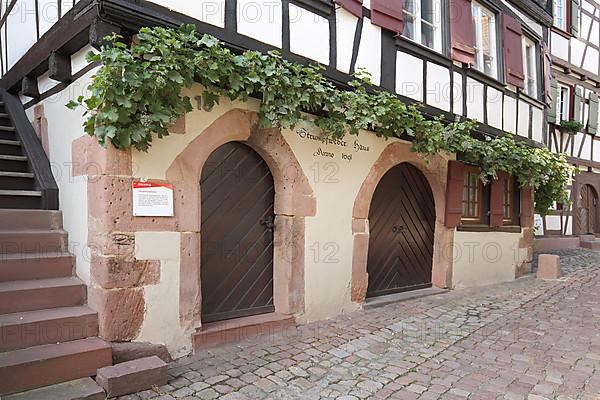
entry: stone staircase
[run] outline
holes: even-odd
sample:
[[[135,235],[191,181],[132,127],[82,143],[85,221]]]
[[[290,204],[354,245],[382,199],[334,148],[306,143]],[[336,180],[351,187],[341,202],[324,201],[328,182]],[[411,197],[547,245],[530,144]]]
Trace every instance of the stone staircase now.
[[[17,392],[96,375],[96,369],[113,364],[111,345],[98,338],[98,314],[86,306],[86,285],[75,276],[73,271],[74,257],[68,253],[67,234],[62,228],[62,215],[60,211],[38,210],[0,209],[0,378],[0,395]]]
[[[581,235],[579,236],[580,240],[580,247],[593,250],[600,250],[600,239],[597,239],[595,235],[591,234],[587,234],[585,235]]]

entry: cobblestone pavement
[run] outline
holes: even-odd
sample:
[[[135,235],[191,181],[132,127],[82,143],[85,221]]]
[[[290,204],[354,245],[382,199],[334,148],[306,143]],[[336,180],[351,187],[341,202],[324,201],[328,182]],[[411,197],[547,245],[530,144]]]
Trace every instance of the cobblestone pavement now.
[[[600,399],[600,253],[574,250],[561,253],[565,277],[558,281],[541,281],[528,277],[506,284],[474,289],[458,290],[445,294],[402,302],[300,327],[299,334],[292,337],[276,337],[258,342],[240,342],[176,361],[170,367],[171,381],[157,392],[147,391],[124,399],[308,399]]]

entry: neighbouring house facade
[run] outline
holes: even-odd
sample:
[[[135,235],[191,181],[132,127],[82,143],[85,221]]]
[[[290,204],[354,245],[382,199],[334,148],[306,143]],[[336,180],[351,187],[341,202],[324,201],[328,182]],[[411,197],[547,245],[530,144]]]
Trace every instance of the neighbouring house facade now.
[[[554,0],[553,24],[549,36],[549,44],[551,64],[551,94],[552,100],[548,115],[549,129],[547,144],[552,151],[566,153],[570,162],[575,168],[571,190],[571,204],[558,204],[552,212],[542,220],[539,232],[547,236],[559,235],[564,236],[598,233],[600,229],[598,217],[598,194],[600,182],[598,172],[600,157],[600,141],[596,138],[598,121],[598,95],[600,84],[600,47],[598,3],[584,0],[578,1]],[[575,121],[581,124],[581,129],[573,130],[565,127],[564,121]]]
[[[546,119],[552,111],[546,47],[549,39],[553,57],[558,47],[575,48],[552,28],[552,5],[543,1],[425,0],[419,3],[384,0],[285,0],[281,1],[83,0],[76,2],[18,0],[1,3],[0,29],[2,85],[6,104],[17,114],[19,102],[40,140],[38,144],[21,140],[27,154],[51,165],[52,174],[35,173],[36,191],[4,192],[1,207],[60,208],[77,277],[86,284],[88,305],[98,313],[100,338],[115,342],[132,341],[164,344],[176,356],[203,347],[204,333],[221,323],[244,325],[292,319],[299,323],[317,321],[361,308],[365,302],[384,295],[426,288],[460,288],[512,280],[531,271],[533,238],[533,194],[508,175],[483,186],[477,168],[461,162],[458,154],[438,154],[426,163],[403,139],[384,140],[369,132],[337,139],[324,136],[309,119],[293,129],[260,129],[258,122],[258,99],[242,103],[223,100],[211,110],[204,110],[200,85],[185,90],[195,108],[170,129],[172,135],[156,141],[148,153],[101,148],[93,138],[84,135],[82,110],[69,111],[64,104],[84,93],[99,65],[86,63],[84,55],[102,45],[104,36],[115,31],[129,38],[143,26],[175,26],[192,22],[200,32],[213,35],[235,50],[280,50],[284,58],[300,63],[317,62],[325,65],[324,75],[343,86],[359,68],[370,72],[374,84],[399,95],[406,103],[419,103],[427,117],[441,116],[447,122],[469,117],[478,121],[477,135],[500,135],[507,131],[532,145],[556,146],[555,132],[548,133]],[[134,216],[132,184],[142,181],[173,185],[174,216]],[[583,99],[596,83],[579,81]],[[573,65],[561,75],[575,81]],[[595,55],[598,71],[598,45],[583,52]],[[564,62],[573,62],[575,51],[569,50]]]

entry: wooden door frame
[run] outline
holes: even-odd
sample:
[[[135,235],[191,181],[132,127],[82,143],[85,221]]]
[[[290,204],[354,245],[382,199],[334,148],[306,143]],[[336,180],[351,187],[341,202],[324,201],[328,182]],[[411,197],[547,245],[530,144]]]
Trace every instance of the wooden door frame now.
[[[432,267],[432,286],[443,288],[451,287],[452,278],[453,240],[454,229],[446,227],[444,223],[445,196],[448,162],[450,158],[445,154],[437,154],[429,159],[427,164],[417,153],[411,151],[411,143],[399,140],[388,144],[372,167],[369,173],[363,182],[354,202],[352,228],[354,239],[351,291],[351,301],[364,304],[368,283],[367,264],[369,240],[369,209],[376,188],[380,180],[390,169],[399,164],[406,162],[416,167],[425,175],[434,198],[435,208],[434,253]]]
[[[305,217],[316,215],[316,200],[308,180],[289,146],[278,129],[259,129],[259,118],[257,112],[241,109],[232,109],[220,116],[191,141],[176,158],[167,170],[166,177],[177,189],[174,214],[182,219],[181,224],[190,230],[182,233],[180,280],[180,320],[183,326],[199,327],[201,323],[201,303],[200,264],[201,234],[200,229],[201,197],[200,178],[204,164],[213,151],[227,142],[238,141],[248,145],[264,159],[273,176],[275,188],[274,210],[275,218],[273,266],[274,280],[274,300],[275,312],[290,315],[302,313],[305,305],[304,258]],[[194,221],[193,226],[189,226],[190,219]],[[192,131],[194,126],[185,128]]]
[[[580,172],[575,175],[571,191],[573,223],[573,234],[575,235],[588,233],[586,232],[581,232],[579,228],[581,225],[580,216],[577,207],[577,202],[579,198],[582,185],[589,185],[594,189],[596,196],[600,196],[600,175],[592,172]],[[596,207],[596,217],[594,223],[596,231],[600,232],[600,199],[599,197]]]

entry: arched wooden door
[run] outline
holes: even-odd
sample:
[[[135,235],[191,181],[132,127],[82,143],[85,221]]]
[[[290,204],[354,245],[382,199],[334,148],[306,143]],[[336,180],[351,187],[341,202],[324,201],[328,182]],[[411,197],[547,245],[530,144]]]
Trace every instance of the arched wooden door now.
[[[250,147],[238,142],[231,142],[221,146],[212,153],[203,168],[200,185],[201,193],[201,260],[202,322],[209,322],[265,313],[274,311],[273,300],[273,271],[274,181],[269,169],[264,160]]]
[[[403,163],[394,167],[385,174],[376,188],[370,208],[369,215],[370,234],[367,267],[368,277],[367,297],[371,297],[430,287],[432,279],[433,247],[435,223],[435,207],[433,195],[425,176],[415,167],[407,163]]]
[[[597,216],[598,196],[596,191],[590,184],[585,184],[580,187],[579,196],[577,206],[579,229],[579,233],[589,233],[591,234],[597,232]]]

